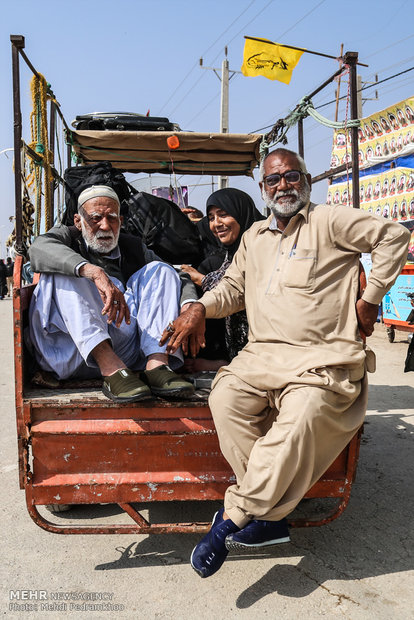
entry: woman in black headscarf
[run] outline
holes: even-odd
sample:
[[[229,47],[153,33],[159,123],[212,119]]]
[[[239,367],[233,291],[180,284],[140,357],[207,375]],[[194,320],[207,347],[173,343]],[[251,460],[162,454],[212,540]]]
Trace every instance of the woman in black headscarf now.
[[[254,222],[265,219],[263,215],[257,210],[251,197],[243,191],[233,188],[224,188],[213,193],[207,200],[206,209],[210,230],[226,251],[223,262],[217,270],[207,272],[206,267],[208,259],[200,264],[197,271],[187,265],[182,265],[182,269],[188,273],[193,281],[201,287],[203,292],[215,288],[222,278],[239,246],[243,234]],[[232,360],[247,342],[248,330],[247,316],[244,310],[225,318],[225,339],[228,359]]]
[[[203,218],[196,223],[201,240],[202,252],[203,259],[202,262],[203,275],[220,267],[224,259],[226,252],[225,248],[218,239],[212,232],[210,228],[210,225],[207,214]]]

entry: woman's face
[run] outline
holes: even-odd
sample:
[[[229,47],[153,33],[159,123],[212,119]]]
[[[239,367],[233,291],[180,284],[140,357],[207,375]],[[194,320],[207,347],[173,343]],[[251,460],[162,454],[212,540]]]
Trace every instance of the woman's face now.
[[[213,206],[208,209],[208,217],[210,229],[214,235],[218,238],[223,245],[232,245],[238,238],[240,231],[240,225],[234,218],[221,208]]]

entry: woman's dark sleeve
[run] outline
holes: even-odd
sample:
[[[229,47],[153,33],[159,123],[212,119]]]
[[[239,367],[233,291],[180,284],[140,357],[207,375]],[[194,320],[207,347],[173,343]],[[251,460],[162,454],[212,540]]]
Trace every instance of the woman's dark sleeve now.
[[[219,251],[212,254],[206,258],[198,265],[197,270],[204,275],[217,270],[222,264],[224,260],[225,256],[225,250]]]

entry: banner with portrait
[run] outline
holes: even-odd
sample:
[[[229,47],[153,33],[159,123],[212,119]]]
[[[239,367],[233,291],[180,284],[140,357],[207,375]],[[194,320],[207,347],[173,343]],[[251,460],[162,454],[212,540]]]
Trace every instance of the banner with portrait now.
[[[414,219],[414,169],[403,167],[398,167],[384,172],[360,177],[360,208],[369,212],[396,221],[403,221]],[[352,206],[352,180],[332,184],[328,187],[327,204],[332,205],[339,205]]]
[[[414,96],[361,120],[361,125],[358,130],[359,140],[359,165],[361,169],[401,156],[407,155],[414,152]],[[330,168],[332,168],[351,161],[351,130],[341,130],[334,131],[333,145]]]

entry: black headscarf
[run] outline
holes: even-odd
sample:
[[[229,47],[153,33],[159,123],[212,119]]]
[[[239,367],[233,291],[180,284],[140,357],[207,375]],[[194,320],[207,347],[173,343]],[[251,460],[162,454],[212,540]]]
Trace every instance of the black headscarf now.
[[[196,223],[199,233],[205,246],[209,248],[211,252],[212,251],[222,247],[222,245],[216,236],[212,232],[209,225],[208,217],[204,216],[203,218]]]
[[[240,227],[240,232],[236,241],[231,246],[225,246],[230,260],[237,250],[244,232],[249,229],[254,222],[265,219],[265,218],[257,209],[252,199],[247,193],[235,188],[223,188],[212,193],[207,200],[206,207],[207,216],[210,207],[217,207],[223,210],[235,219],[238,223]]]
[[[223,262],[226,255],[225,247],[212,232],[210,229],[209,222],[207,216],[204,216],[201,220],[196,223],[201,239],[203,254],[203,260],[197,267],[198,271],[204,275],[219,268]]]

